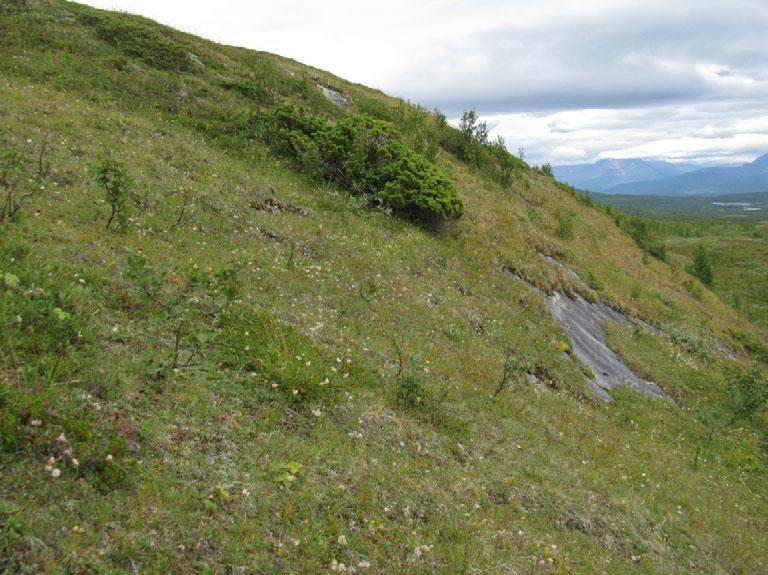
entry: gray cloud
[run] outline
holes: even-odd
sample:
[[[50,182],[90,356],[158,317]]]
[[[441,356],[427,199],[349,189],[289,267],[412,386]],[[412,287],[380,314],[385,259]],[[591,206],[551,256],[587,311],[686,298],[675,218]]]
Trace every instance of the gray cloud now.
[[[686,1],[675,3],[675,9],[638,7],[616,9],[488,30],[444,42],[439,51],[439,58],[424,58],[405,68],[392,84],[417,101],[455,113],[470,104],[483,114],[588,108],[612,108],[725,99],[768,98],[768,69],[765,64],[768,51],[768,11],[758,2],[741,2],[726,6]]]

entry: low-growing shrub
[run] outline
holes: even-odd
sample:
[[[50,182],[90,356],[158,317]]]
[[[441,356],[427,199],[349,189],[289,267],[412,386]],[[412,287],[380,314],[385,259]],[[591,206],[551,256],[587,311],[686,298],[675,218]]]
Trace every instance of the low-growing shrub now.
[[[698,466],[699,459],[703,449],[709,445],[715,437],[738,425],[748,427],[755,431],[760,438],[760,445],[764,450],[768,445],[765,440],[768,436],[768,424],[765,417],[760,417],[768,408],[768,380],[762,366],[755,364],[748,370],[734,369],[727,373],[728,385],[726,392],[726,403],[723,409],[717,409],[713,404],[705,404],[698,409],[698,418],[702,426],[702,432],[694,453],[693,463],[694,467]]]
[[[154,315],[158,339],[170,340],[174,343],[150,358],[148,373],[152,379],[159,381],[165,378],[172,370],[190,367],[200,357],[204,357],[218,336],[221,324],[230,313],[240,289],[239,274],[240,264],[232,263],[217,270],[195,266],[173,270],[170,274],[155,267],[141,254],[130,254],[127,258],[124,278],[132,284],[141,305]]]
[[[350,116],[333,125],[320,119],[306,115],[303,111],[280,105],[269,115],[260,117],[257,122],[262,138],[279,154],[293,159],[302,171],[313,178],[336,183],[355,195],[369,194],[384,206],[413,219],[428,222],[443,222],[457,219],[463,214],[463,204],[453,184],[437,167],[423,156],[415,152],[399,140],[392,124],[363,115]]]
[[[604,287],[603,283],[596,277],[592,271],[588,271],[585,279],[585,283],[592,289],[596,291],[601,291]]]
[[[0,150],[0,224],[15,220],[18,214],[26,202],[36,194],[38,190],[43,177],[43,155],[45,148],[41,149],[39,162],[40,166],[36,181],[29,177],[32,175],[27,165],[26,159],[22,153],[12,147],[5,147]]]
[[[703,297],[703,291],[699,286],[694,283],[694,281],[689,279],[683,282],[683,286],[690,295],[696,300],[701,301]]]
[[[28,4],[28,0],[4,0],[0,5],[0,13],[5,14],[11,14],[22,11],[27,8]]]
[[[426,387],[426,377],[423,368],[420,364],[418,357],[414,357],[402,368],[396,378],[395,399],[395,405],[402,410],[422,409],[427,404]]]
[[[761,365],[756,364],[746,372],[734,371],[730,376],[728,393],[731,415],[731,422],[734,423],[738,421],[750,419],[768,406],[768,380]]]
[[[92,10],[84,11],[82,18],[85,23],[94,28],[98,37],[119,50],[125,55],[137,58],[154,67],[165,70],[177,70],[184,71],[190,69],[192,62],[186,50],[169,36],[156,24],[137,21],[135,17],[124,17],[120,15],[103,13]]]
[[[768,347],[753,336],[744,332],[736,330],[732,330],[730,333],[734,339],[743,345],[747,353],[749,353],[752,358],[768,366]]]
[[[112,159],[103,159],[92,168],[94,180],[103,192],[105,200],[109,204],[111,211],[106,224],[108,230],[115,220],[120,229],[124,229],[127,223],[128,213],[128,202],[132,181],[124,165]]]
[[[705,248],[700,244],[695,250],[692,264],[687,271],[699,279],[705,286],[712,287],[714,284],[714,272],[709,255]]]
[[[666,247],[662,241],[653,238],[650,233],[648,224],[643,219],[631,216],[627,216],[621,213],[616,213],[614,219],[616,224],[635,241],[637,245],[644,253],[653,257],[661,261],[667,261]]]

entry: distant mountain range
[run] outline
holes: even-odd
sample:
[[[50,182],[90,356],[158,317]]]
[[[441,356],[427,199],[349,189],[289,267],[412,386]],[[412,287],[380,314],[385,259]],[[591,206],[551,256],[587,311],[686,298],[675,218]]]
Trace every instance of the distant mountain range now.
[[[580,189],[610,194],[671,196],[707,196],[763,192],[768,191],[768,153],[754,161],[740,166],[703,167],[695,164],[676,164],[660,161],[649,161],[636,159],[624,160],[605,159],[595,163],[555,167],[553,170],[556,178]]]

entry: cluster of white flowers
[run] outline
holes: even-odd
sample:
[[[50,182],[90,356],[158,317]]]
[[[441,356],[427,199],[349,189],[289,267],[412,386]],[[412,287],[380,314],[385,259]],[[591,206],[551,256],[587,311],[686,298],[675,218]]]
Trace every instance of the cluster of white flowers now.
[[[54,457],[50,457],[47,462],[45,466],[45,470],[51,477],[56,478],[60,477],[61,473],[61,468],[56,467],[57,459]]]
[[[349,565],[349,566],[334,559],[331,563],[330,567],[331,571],[342,573],[357,573],[359,569],[360,571],[368,569],[371,565],[369,561],[363,560],[359,561],[356,565]]]
[[[63,459],[67,461],[74,467],[79,467],[79,460],[74,456],[73,451],[64,433],[61,433],[57,438],[57,444],[60,451]]]
[[[413,555],[413,560],[417,560],[419,559],[428,553],[431,552],[434,546],[432,545],[420,545],[415,547]]]

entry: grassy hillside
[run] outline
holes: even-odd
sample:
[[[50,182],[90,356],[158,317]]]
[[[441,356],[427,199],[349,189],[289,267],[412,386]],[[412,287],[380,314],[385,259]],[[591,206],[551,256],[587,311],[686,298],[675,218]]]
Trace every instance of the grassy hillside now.
[[[768,206],[768,194],[737,194],[726,196],[703,198],[673,198],[657,196],[633,196],[590,194],[591,198],[603,205],[620,210],[617,217],[626,214],[637,216],[628,220],[642,222],[651,245],[657,246],[666,252],[670,264],[677,269],[688,269],[692,264],[696,250],[703,248],[709,257],[715,280],[711,288],[721,297],[763,330],[768,329],[768,272],[764,264],[768,255],[765,210]],[[690,283],[697,294],[700,286]]]
[[[754,223],[717,220],[703,221],[694,218],[689,221],[642,220],[647,224],[648,234],[652,241],[664,246],[667,254],[669,263],[676,268],[685,270],[691,267],[696,250],[703,248],[710,262],[714,279],[712,289],[721,297],[763,330],[768,330],[768,270],[765,264],[768,257],[768,228],[765,223]]]
[[[747,379],[745,364],[726,359],[718,350],[725,343],[745,355],[744,340],[764,345],[760,331],[706,288],[692,296],[686,272],[644,254],[610,217],[546,175],[452,129],[438,115],[278,56],[213,44],[136,17],[99,11],[58,0],[0,2],[0,128],[3,198],[31,194],[0,227],[0,572],[207,573],[758,573],[767,570],[765,413],[746,414],[738,398],[759,389],[760,375]],[[328,154],[314,132],[282,149],[267,135],[279,110],[299,111],[330,130],[361,114],[391,124],[389,139],[406,157],[397,169],[448,179],[463,203],[460,219],[434,222],[353,184],[350,163],[340,163],[343,177],[326,173]],[[584,368],[569,354],[567,337],[537,293],[511,276],[510,269],[545,290],[580,291],[661,328],[667,336],[613,325],[608,342],[640,375],[657,382],[674,401],[657,400],[620,389],[610,404],[595,399],[584,382]],[[109,166],[125,169],[125,226],[107,224],[111,211],[96,176]],[[541,256],[551,255],[591,280],[589,290]],[[341,93],[349,105],[339,107],[325,97],[319,85]],[[512,375],[507,387],[492,400],[504,372]],[[525,373],[536,373],[543,385],[530,385]],[[407,196],[424,188],[403,186]]]
[[[703,236],[691,235],[687,236],[670,235],[665,242],[669,252],[681,266],[689,266],[696,248],[702,246],[710,257],[714,275],[713,290],[762,329],[768,333],[768,271],[765,266],[768,261],[768,229],[765,224],[754,226],[746,225],[720,228],[717,233],[710,232]]]

